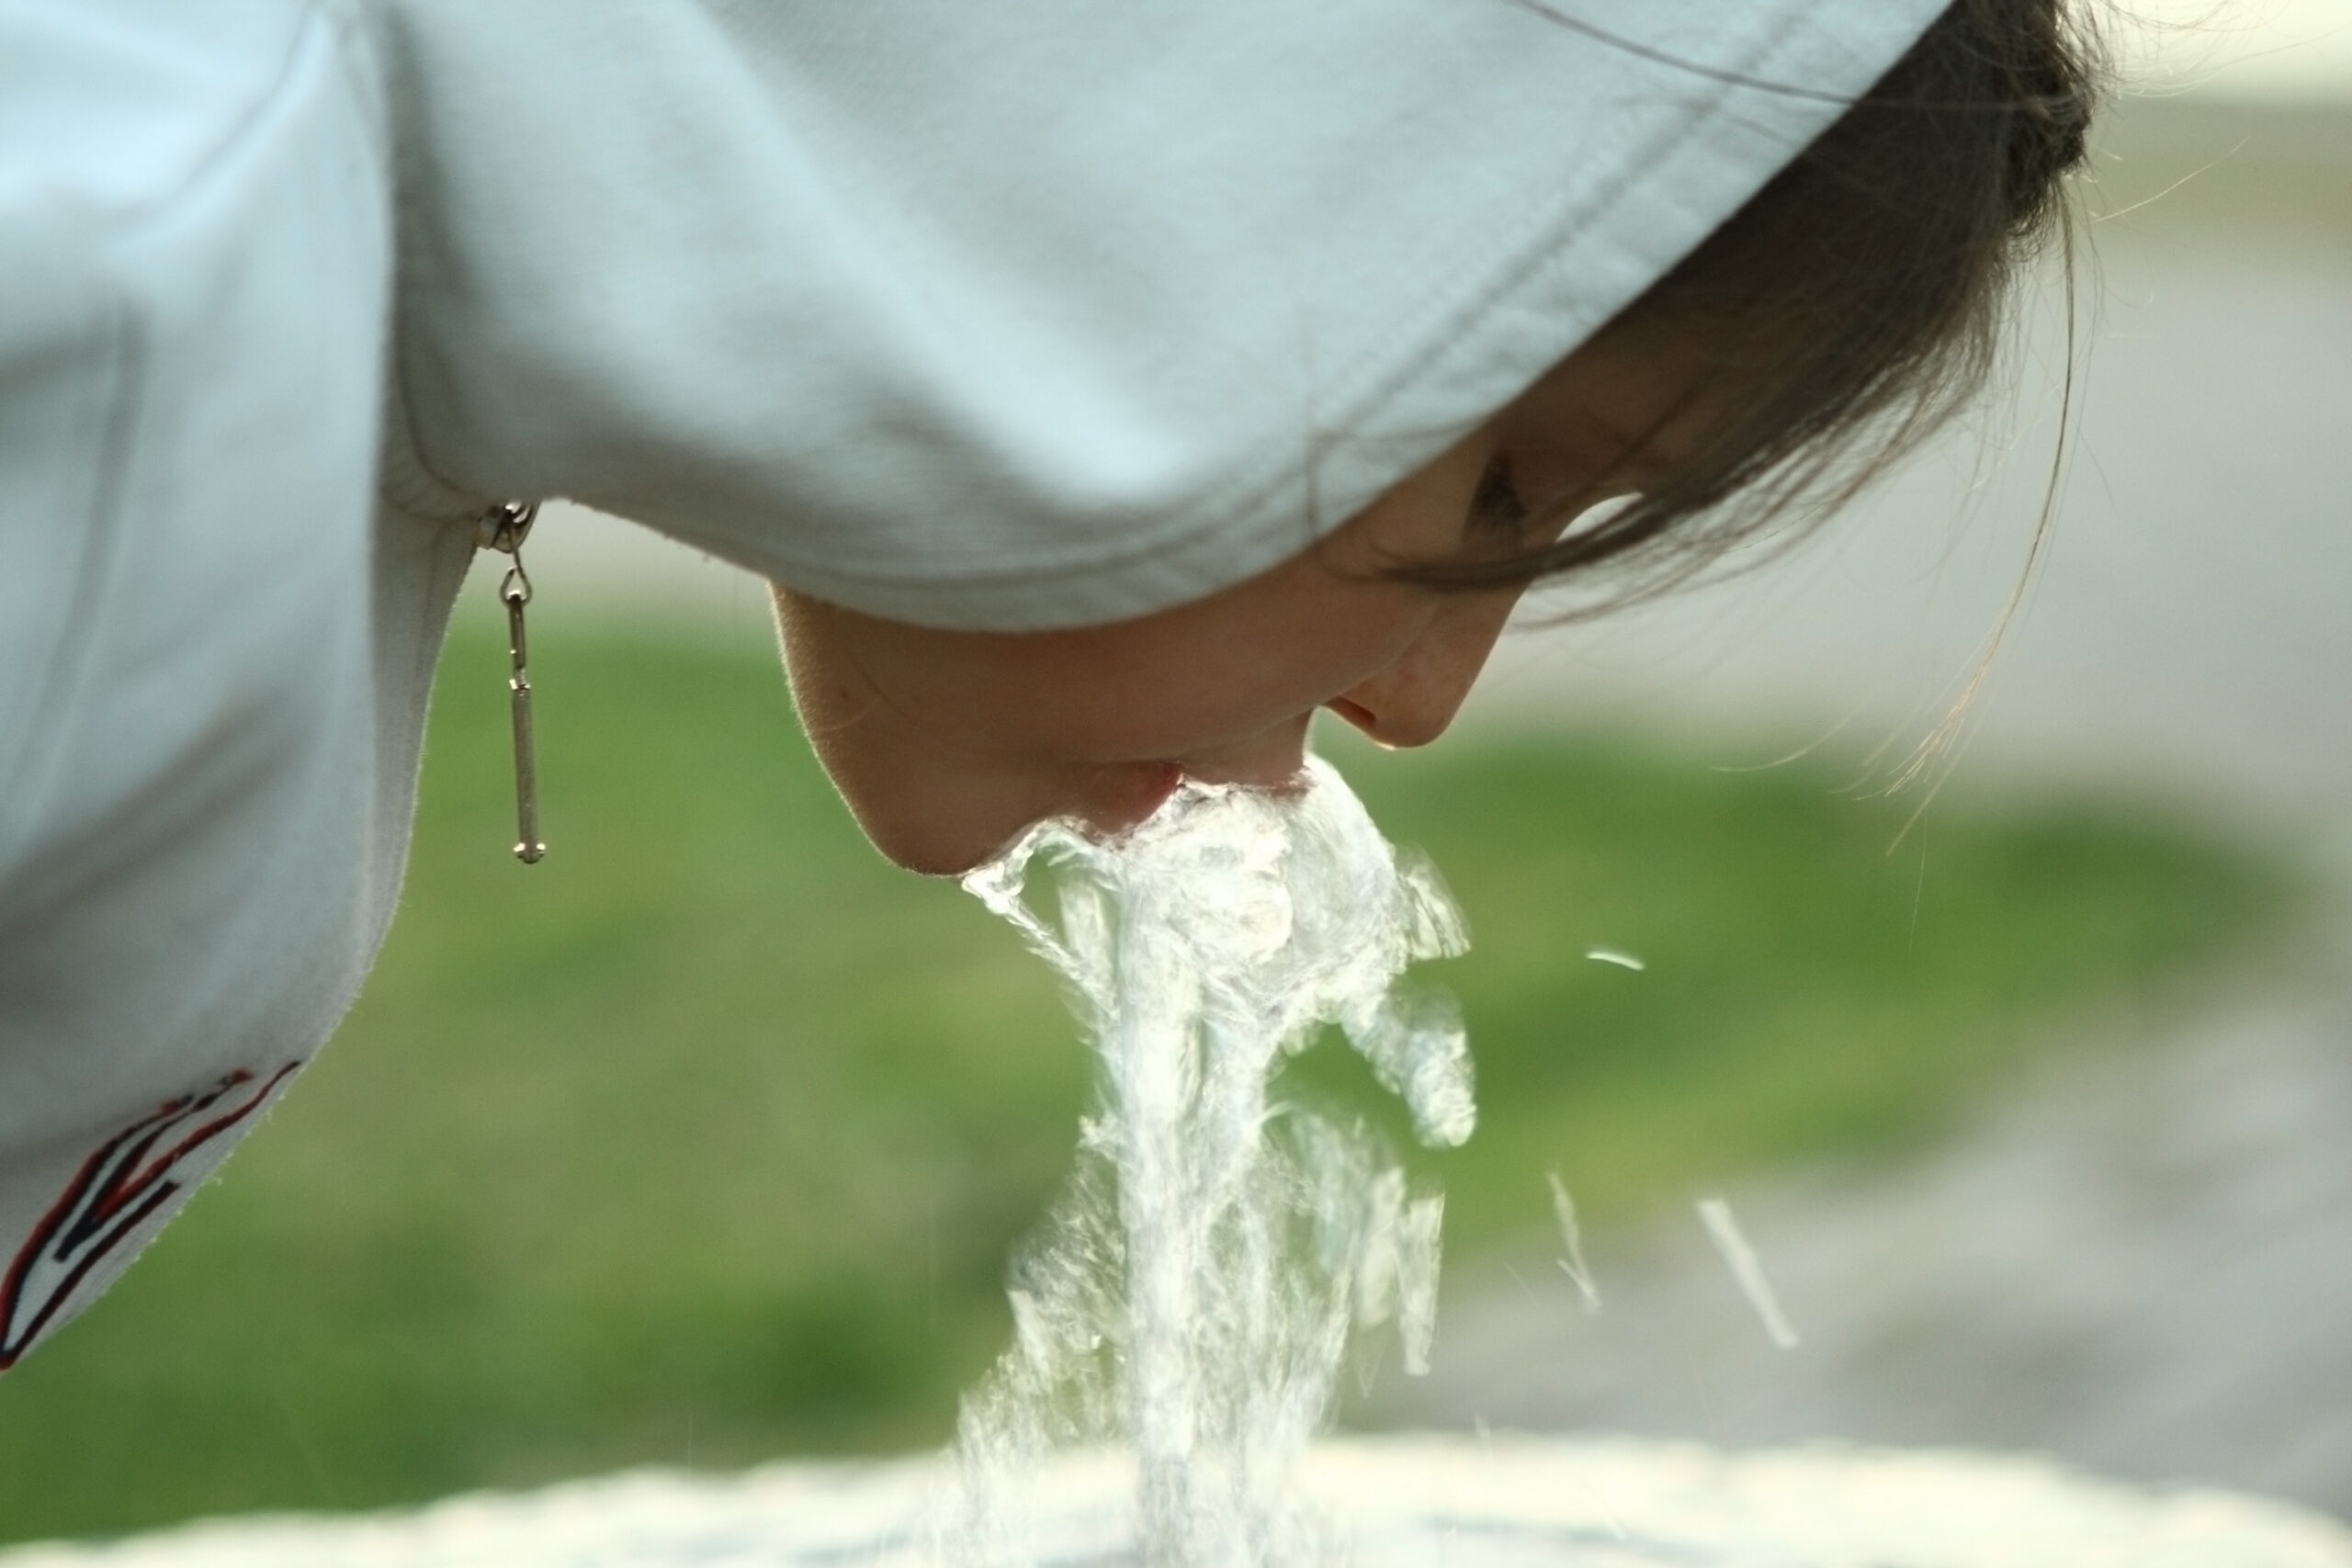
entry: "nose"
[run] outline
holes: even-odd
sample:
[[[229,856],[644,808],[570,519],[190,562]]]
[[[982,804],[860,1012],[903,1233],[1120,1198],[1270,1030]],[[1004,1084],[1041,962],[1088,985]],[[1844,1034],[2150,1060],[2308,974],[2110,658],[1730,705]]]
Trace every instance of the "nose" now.
[[[1422,632],[1388,665],[1325,705],[1383,747],[1407,749],[1427,745],[1447,730],[1485,666],[1521,594],[1516,589],[1464,592],[1442,602]]]

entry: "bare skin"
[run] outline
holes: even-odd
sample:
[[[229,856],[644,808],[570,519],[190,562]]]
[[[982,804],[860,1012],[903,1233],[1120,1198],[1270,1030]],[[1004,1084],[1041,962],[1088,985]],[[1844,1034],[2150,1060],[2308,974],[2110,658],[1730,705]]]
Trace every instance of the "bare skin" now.
[[[920,873],[959,874],[986,860],[1037,819],[1068,815],[1113,834],[1147,817],[1185,777],[1278,786],[1298,773],[1313,713],[1326,707],[1384,746],[1420,747],[1447,729],[1499,637],[1521,589],[1443,590],[1393,579],[1396,565],[1530,547],[1573,521],[1546,505],[1563,495],[1591,502],[1642,490],[1704,434],[1721,400],[1704,385],[1703,358],[1662,329],[1611,326],[1446,452],[1301,555],[1211,596],[1130,621],[1026,634],[953,631],[888,621],[776,588],[785,656],[797,707],[818,754],[866,835],[889,860]]]

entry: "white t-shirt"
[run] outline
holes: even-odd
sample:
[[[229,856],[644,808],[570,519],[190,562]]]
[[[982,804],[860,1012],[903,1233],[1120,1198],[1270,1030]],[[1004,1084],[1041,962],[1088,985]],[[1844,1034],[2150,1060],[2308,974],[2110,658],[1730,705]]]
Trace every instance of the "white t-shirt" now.
[[[1944,0],[1595,0],[1578,10],[1622,43],[1501,0],[18,0],[0,13],[0,1370],[105,1288],[335,1025],[379,945],[398,888],[430,672],[481,510],[500,499],[568,496],[621,513],[820,597],[924,624],[1002,629],[1104,622],[1200,597],[1292,555],[1515,395],[1687,253],[1899,55]]]

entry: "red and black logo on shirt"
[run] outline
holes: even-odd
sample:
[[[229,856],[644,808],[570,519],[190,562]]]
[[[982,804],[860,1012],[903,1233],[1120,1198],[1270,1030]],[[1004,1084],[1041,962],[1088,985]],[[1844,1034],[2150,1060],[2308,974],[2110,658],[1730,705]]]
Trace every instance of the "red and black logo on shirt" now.
[[[301,1064],[288,1062],[266,1079],[241,1068],[201,1091],[176,1097],[108,1139],[88,1157],[21,1247],[0,1282],[0,1372],[9,1369],[62,1314],[90,1275],[135,1235],[150,1235],[192,1186],[226,1154],[236,1131],[267,1102]]]

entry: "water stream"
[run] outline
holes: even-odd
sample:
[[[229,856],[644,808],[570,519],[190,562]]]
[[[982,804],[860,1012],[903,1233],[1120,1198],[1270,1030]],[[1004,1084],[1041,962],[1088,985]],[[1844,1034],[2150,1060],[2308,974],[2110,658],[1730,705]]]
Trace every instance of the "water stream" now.
[[[1313,759],[1293,792],[1187,784],[1152,819],[1108,843],[1067,822],[1043,824],[965,884],[1059,971],[1097,1057],[1098,1089],[1069,1187],[1011,1271],[1015,1342],[966,1404],[958,1435],[965,1489],[949,1556],[990,1568],[1035,1561],[1022,1528],[1022,1480],[1055,1450],[1115,1443],[1133,1458],[1136,1559],[1152,1568],[1295,1568],[1329,1554],[1329,1526],[1299,1503],[1292,1474],[1311,1437],[1328,1422],[1351,1342],[1374,1330],[1395,1333],[1408,1371],[1424,1368],[1434,1314],[1442,1198],[1413,1187],[1385,1138],[1358,1121],[1269,1094],[1276,1067],[1333,1025],[1409,1108],[1418,1136],[1432,1145],[1459,1145],[1475,1125],[1469,1058],[1458,1016],[1444,996],[1396,986],[1408,964],[1466,946],[1460,917],[1427,864],[1394,850],[1337,773]]]

